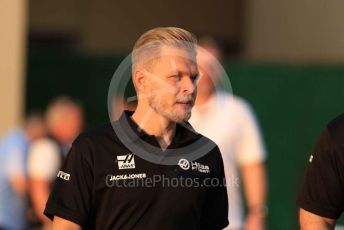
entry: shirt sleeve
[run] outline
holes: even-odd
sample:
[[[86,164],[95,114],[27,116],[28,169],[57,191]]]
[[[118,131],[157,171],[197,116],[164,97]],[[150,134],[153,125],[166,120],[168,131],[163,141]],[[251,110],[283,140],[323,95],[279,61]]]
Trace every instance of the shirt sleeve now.
[[[54,216],[58,216],[62,218],[73,222],[83,227],[87,221],[89,215],[93,197],[93,178],[92,163],[90,155],[91,151],[87,141],[77,139],[73,144],[61,169],[57,174],[57,177],[45,208],[44,214],[52,220]]]
[[[6,165],[8,174],[8,176],[12,178],[19,177],[24,177],[26,176],[25,167],[25,153],[22,149],[18,148],[14,148],[9,151],[8,160],[7,158],[8,161]]]
[[[214,150],[216,153],[216,165],[214,168],[213,176],[209,182],[208,180],[206,185],[208,188],[205,203],[203,210],[201,229],[208,230],[215,230],[224,229],[229,224],[228,219],[228,201],[224,170],[223,162],[220,151],[217,146]]]
[[[29,150],[28,163],[28,173],[29,177],[33,179],[37,179],[49,181],[53,180],[61,164],[60,159],[59,149],[56,143],[48,139],[42,139],[33,143]]]
[[[238,111],[241,114],[238,116],[239,122],[239,136],[238,141],[236,147],[236,157],[240,165],[244,165],[251,164],[260,163],[264,161],[266,157],[266,153],[262,138],[259,127],[253,112],[249,105],[243,101],[239,101],[239,107]]]
[[[304,183],[298,198],[297,203],[301,208],[317,215],[329,218],[336,219],[339,217],[343,210],[344,204],[343,162],[336,147],[336,145],[331,137],[327,128],[322,133],[318,140],[316,145],[309,159],[309,162],[305,177]]]

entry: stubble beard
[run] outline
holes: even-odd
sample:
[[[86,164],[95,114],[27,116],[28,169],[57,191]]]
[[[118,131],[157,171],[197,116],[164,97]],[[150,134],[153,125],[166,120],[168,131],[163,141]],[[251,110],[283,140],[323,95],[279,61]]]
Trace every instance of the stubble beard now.
[[[173,109],[174,103],[175,102],[164,101],[162,100],[158,97],[151,97],[149,100],[149,105],[154,111],[172,121],[177,122],[175,123],[185,122],[189,120],[191,116],[191,109],[189,110],[181,110]],[[169,110],[165,108],[171,107],[171,109]]]

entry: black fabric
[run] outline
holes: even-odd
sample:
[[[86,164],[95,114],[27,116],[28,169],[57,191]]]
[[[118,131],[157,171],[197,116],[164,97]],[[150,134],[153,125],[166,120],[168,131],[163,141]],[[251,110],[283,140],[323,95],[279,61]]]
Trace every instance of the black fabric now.
[[[48,200],[44,213],[51,219],[55,215],[79,224],[84,229],[157,229],[171,230],[194,229],[222,229],[228,225],[228,204],[225,183],[223,163],[219,150],[216,146],[207,154],[191,163],[209,166],[210,172],[206,173],[191,168],[187,170],[178,165],[161,165],[152,163],[141,158],[135,153],[131,153],[119,140],[110,123],[100,129],[80,135],[74,142],[61,171],[70,175],[67,181],[65,177],[57,177],[53,190]],[[178,124],[175,136],[172,143],[175,147],[198,140],[201,136]],[[138,130],[135,122],[131,120],[130,113],[126,112],[120,119],[126,118],[135,132],[139,132],[139,137],[148,141],[157,143],[154,136],[150,136],[143,131]],[[128,156],[125,160],[134,158],[135,168],[119,169],[118,156]],[[135,175],[145,175],[145,178],[141,178],[117,180],[112,186],[110,179],[116,177],[129,177]],[[161,178],[161,181],[155,181],[155,186],[147,181],[157,177]],[[184,180],[184,184],[180,183],[175,186],[171,185],[173,181],[179,181]],[[186,180],[193,181],[192,186],[186,186]],[[136,184],[132,187],[128,186],[131,182]]]
[[[344,208],[344,115],[341,115],[327,125],[320,136],[312,153],[306,174],[304,184],[298,198],[298,203],[301,208],[320,216],[335,219],[339,218]]]

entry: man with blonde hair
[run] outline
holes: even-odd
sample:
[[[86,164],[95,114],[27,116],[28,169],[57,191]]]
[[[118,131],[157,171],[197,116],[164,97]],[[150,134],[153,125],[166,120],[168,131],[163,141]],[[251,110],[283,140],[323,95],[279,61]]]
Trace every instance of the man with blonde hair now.
[[[89,132],[78,137],[57,177],[54,188],[46,205],[45,214],[53,220],[53,226],[57,229],[154,229],[174,230],[191,229],[222,229],[228,225],[227,213],[228,207],[222,158],[218,148],[213,142],[199,134],[195,133],[187,121],[190,117],[196,94],[196,82],[198,75],[196,59],[196,40],[192,34],[183,29],[172,27],[152,29],[143,34],[135,44],[132,55],[132,79],[137,93],[138,103],[135,112],[125,111],[118,120],[95,131]],[[199,156],[197,151],[185,150],[191,145],[196,143],[203,138],[212,146]],[[194,157],[195,152],[198,157]]]

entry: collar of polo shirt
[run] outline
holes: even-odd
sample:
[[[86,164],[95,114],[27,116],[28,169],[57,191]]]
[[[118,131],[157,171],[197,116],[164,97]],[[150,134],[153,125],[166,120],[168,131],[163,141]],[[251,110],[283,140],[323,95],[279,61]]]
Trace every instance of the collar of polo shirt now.
[[[198,134],[192,127],[189,122],[181,122],[183,123],[178,123],[176,124],[176,128],[175,135],[171,143],[172,147],[178,147],[186,144],[196,140],[198,136]],[[144,140],[148,138],[155,138],[155,136],[154,135],[150,135],[140,128],[138,124],[131,118],[134,112],[133,111],[129,111],[125,110],[122,114],[118,120],[121,125],[121,129],[126,127],[131,129],[134,133],[135,134],[133,138],[129,138],[131,142],[135,142],[139,139]],[[124,124],[129,124],[129,127],[128,125]],[[132,136],[134,135],[129,135]]]

